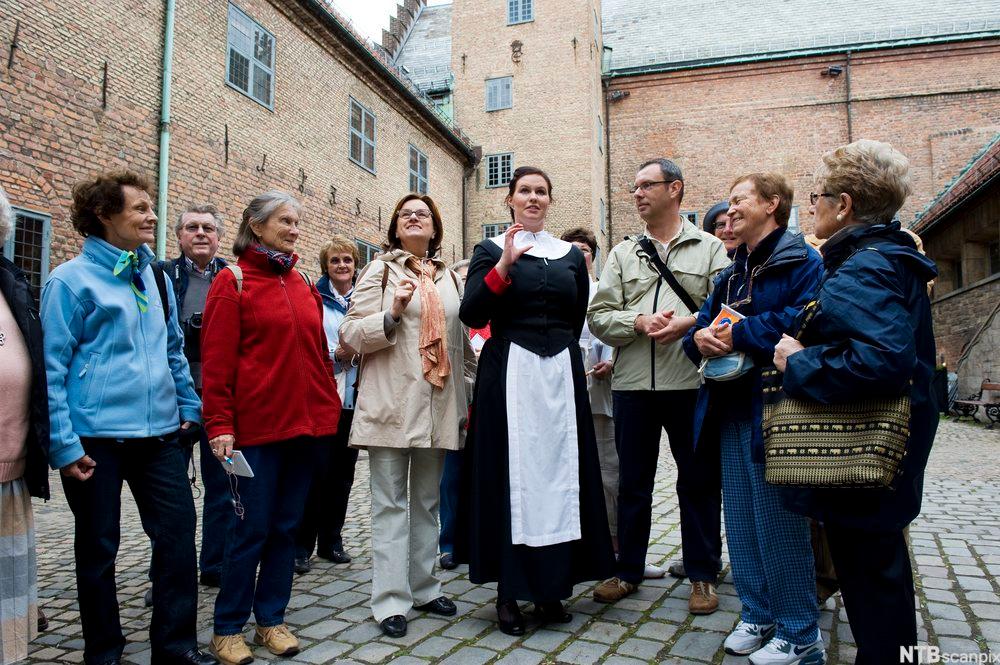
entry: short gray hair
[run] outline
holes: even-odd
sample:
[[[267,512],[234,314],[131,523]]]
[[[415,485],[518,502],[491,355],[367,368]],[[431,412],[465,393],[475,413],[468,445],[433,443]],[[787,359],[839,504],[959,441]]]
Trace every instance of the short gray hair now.
[[[174,228],[175,235],[179,233],[184,224],[184,216],[188,214],[208,214],[212,215],[216,228],[217,235],[221,238],[224,232],[223,218],[218,209],[213,204],[196,204],[189,206],[178,215]]]
[[[270,190],[255,197],[243,212],[242,221],[233,244],[233,254],[239,256],[257,240],[251,228],[251,223],[265,223],[274,212],[284,205],[289,205],[299,213],[301,212],[301,203],[288,193],[276,190]]]
[[[888,143],[865,139],[861,139],[826,153],[823,157],[823,164],[819,174],[824,189],[830,194],[837,195],[844,193],[851,195],[855,222],[870,224],[890,222],[912,192],[912,183],[908,159]]]
[[[10,204],[4,189],[0,185],[0,248],[4,245],[13,227],[13,212]]]

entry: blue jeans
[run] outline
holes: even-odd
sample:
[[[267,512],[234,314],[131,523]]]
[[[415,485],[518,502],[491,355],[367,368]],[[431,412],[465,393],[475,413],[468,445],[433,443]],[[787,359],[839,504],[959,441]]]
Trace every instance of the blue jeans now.
[[[445,455],[444,468],[440,484],[440,504],[439,511],[440,527],[439,546],[441,554],[453,552],[455,527],[459,489],[460,473],[462,461],[462,451],[447,451]]]
[[[776,624],[776,637],[801,645],[814,642],[818,635],[818,612],[810,528],[806,518],[784,509],[780,489],[764,482],[764,464],[752,462],[751,454],[751,424],[748,420],[721,423],[721,440],[724,516],[734,583],[743,606],[741,616],[744,621],[757,624]]]
[[[87,438],[81,440],[85,453],[97,463],[92,477],[83,481],[61,476],[67,500],[75,519],[75,552],[77,587],[84,642],[84,662],[98,664],[121,658],[125,642],[121,629],[115,574],[115,563],[120,541],[122,484],[127,482],[137,505],[143,527],[153,544],[151,572],[153,599],[150,640],[153,651],[152,661],[183,653],[196,646],[197,585],[195,543],[195,507],[185,471],[184,455],[176,435],[130,440]]]
[[[242,632],[252,610],[258,627],[269,627],[284,623],[284,615],[291,593],[295,552],[295,540],[309,491],[318,445],[329,445],[329,439],[301,438],[240,449],[255,474],[253,478],[234,478],[235,488],[245,512],[243,519],[233,519],[226,542],[220,590],[215,602],[214,631],[217,635],[234,635]]]

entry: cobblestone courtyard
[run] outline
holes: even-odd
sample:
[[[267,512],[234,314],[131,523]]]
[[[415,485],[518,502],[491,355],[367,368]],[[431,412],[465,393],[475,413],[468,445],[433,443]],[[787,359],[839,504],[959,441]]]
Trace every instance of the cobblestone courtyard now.
[[[296,578],[287,620],[302,640],[303,652],[285,663],[397,663],[403,665],[432,662],[470,664],[605,663],[746,663],[746,659],[723,655],[722,640],[738,619],[739,604],[729,574],[719,588],[720,610],[712,616],[694,618],[686,612],[687,583],[670,578],[647,581],[636,594],[610,607],[592,601],[592,585],[578,586],[569,606],[575,617],[570,624],[539,630],[531,628],[521,639],[505,635],[494,627],[495,586],[472,586],[465,565],[454,571],[441,571],[445,592],[457,602],[458,616],[449,621],[412,612],[408,635],[401,639],[384,639],[369,613],[370,567],[368,464],[363,453],[344,537],[354,561],[345,567],[314,559],[313,572]],[[949,653],[1000,652],[1000,431],[986,431],[982,426],[944,421],[940,426],[927,474],[923,513],[910,529],[917,584],[921,640]],[[52,622],[49,631],[38,637],[30,662],[81,662],[83,645],[76,606],[72,546],[72,519],[57,479],[53,474],[53,501],[35,504],[39,550],[40,603]],[[148,624],[151,612],[143,607],[149,549],[128,491],[123,493],[123,533],[118,565],[119,594],[128,661],[143,665],[149,663]],[[654,499],[654,519],[649,561],[664,565],[679,556],[680,532],[672,461],[664,444]],[[831,664],[854,662],[854,645],[839,595],[828,601],[820,620]],[[214,590],[201,587],[199,625],[202,646],[209,640]],[[268,662],[271,654],[258,647],[255,662]]]

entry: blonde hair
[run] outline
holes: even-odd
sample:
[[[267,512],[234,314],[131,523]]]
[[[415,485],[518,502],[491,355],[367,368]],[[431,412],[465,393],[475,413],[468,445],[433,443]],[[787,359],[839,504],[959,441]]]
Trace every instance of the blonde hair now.
[[[360,256],[356,244],[344,235],[339,234],[335,234],[322,247],[319,254],[319,260],[321,271],[321,275],[326,275],[328,268],[328,262],[331,255],[347,253],[353,257],[356,271],[360,262]]]
[[[826,193],[837,195],[845,193],[852,198],[854,221],[869,224],[890,222],[912,191],[912,186],[908,158],[887,143],[866,139],[862,139],[826,153],[823,157],[823,169],[820,173],[820,181]]]

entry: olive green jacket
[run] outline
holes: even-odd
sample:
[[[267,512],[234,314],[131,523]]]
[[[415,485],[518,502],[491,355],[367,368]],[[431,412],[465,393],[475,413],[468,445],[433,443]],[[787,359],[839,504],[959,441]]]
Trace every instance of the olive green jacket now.
[[[612,390],[678,390],[699,388],[700,380],[696,367],[684,353],[680,340],[663,346],[636,331],[634,325],[638,315],[673,310],[675,316],[696,316],[698,312],[690,312],[680,298],[660,275],[638,243],[639,236],[630,236],[611,250],[601,276],[599,288],[588,308],[588,324],[592,333],[606,344],[615,348],[613,360]],[[686,221],[665,256],[665,263],[699,307],[711,293],[715,276],[731,262],[721,241]]]

